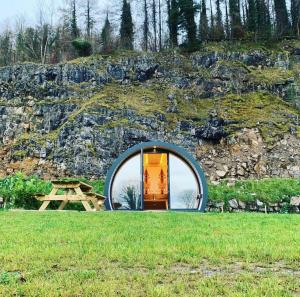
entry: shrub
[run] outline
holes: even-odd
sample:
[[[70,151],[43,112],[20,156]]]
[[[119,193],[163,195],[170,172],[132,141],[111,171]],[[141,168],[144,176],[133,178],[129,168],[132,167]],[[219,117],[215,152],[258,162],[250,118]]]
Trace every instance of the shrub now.
[[[72,41],[72,44],[76,51],[79,56],[82,57],[90,56],[92,53],[92,46],[90,42],[86,40],[80,39],[76,39]]]
[[[227,185],[226,181],[223,181],[216,185],[209,184],[209,199],[219,202],[226,202],[231,199],[236,199],[245,202],[253,202],[257,199],[267,204],[271,203],[288,202],[292,196],[296,196],[300,194],[300,180],[295,179],[267,178],[269,179],[255,180],[251,180],[237,181],[233,186]]]
[[[35,199],[35,194],[49,194],[52,188],[51,182],[42,180],[36,176],[32,176],[26,177],[23,173],[18,173],[1,180],[0,181],[0,196],[4,198],[5,204],[5,208],[15,208],[34,209],[38,209],[41,203]],[[102,180],[89,181],[84,178],[75,178],[81,181],[89,184],[93,186],[93,191],[97,193],[103,193],[103,188],[104,184]],[[64,209],[80,210],[84,210],[84,209],[81,203],[69,203]],[[58,208],[60,202],[54,201],[50,203],[49,208],[56,209]],[[60,180],[74,180],[74,178],[64,178]]]
[[[35,176],[27,177],[21,173],[16,174],[8,177],[0,181],[0,194],[4,199],[6,208],[14,208],[35,209],[39,207],[39,202],[33,197],[38,193],[42,193],[46,194],[50,192],[51,186],[50,182],[46,182],[42,180]]]

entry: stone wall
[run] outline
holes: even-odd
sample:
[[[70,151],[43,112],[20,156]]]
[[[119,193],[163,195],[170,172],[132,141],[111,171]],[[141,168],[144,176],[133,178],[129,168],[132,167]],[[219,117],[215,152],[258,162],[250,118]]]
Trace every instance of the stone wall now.
[[[208,201],[208,204],[206,210],[208,212],[222,212],[226,211],[233,212],[241,212],[245,211],[252,212],[275,213],[300,213],[300,196],[295,196],[290,199],[290,202],[266,203],[261,202],[263,201],[257,200],[254,202],[246,202],[240,201],[236,199],[232,199],[225,203],[225,202]]]

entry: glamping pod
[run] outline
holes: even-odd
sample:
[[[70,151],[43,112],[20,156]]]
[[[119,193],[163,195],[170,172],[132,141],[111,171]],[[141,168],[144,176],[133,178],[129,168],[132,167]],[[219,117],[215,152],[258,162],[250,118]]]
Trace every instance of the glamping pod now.
[[[207,185],[204,173],[199,165],[193,157],[183,149],[173,144],[154,141],[138,144],[129,149],[119,156],[110,169],[107,176],[104,190],[106,198],[105,205],[107,210],[183,210],[204,211],[206,206],[207,198]]]

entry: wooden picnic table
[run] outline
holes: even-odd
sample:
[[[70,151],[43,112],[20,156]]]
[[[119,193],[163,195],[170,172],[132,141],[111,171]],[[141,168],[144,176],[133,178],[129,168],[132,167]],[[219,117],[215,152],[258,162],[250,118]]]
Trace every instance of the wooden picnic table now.
[[[58,209],[62,211],[68,202],[81,202],[83,205],[86,211],[100,210],[104,202],[105,197],[99,194],[92,192],[93,187],[85,183],[76,180],[70,181],[52,181],[53,187],[49,195],[36,195],[36,199],[44,202],[42,204],[38,211],[44,211],[47,207],[51,201],[62,201]],[[92,208],[90,203],[92,203]]]

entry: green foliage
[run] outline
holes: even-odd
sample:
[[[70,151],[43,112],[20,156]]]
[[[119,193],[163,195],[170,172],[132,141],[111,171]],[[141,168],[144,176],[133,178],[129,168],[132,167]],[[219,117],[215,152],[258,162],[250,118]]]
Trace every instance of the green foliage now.
[[[202,41],[207,41],[209,36],[208,37],[209,29],[208,20],[207,16],[206,1],[204,0],[202,0],[201,5],[200,17],[199,32],[199,39]]]
[[[229,0],[229,11],[231,23],[231,38],[235,39],[239,39],[242,38],[244,33],[243,30],[241,22],[240,11],[240,4],[238,0]]]
[[[0,197],[4,198],[6,208],[17,208],[32,209],[36,209],[40,206],[40,202],[35,199],[35,194],[49,194],[52,188],[50,181],[46,181],[35,176],[31,176],[27,177],[22,173],[18,173],[1,180],[0,181]],[[77,178],[75,179],[89,184],[93,187],[93,191],[97,193],[103,193],[104,184],[102,180],[98,180],[90,181],[84,178]],[[74,203],[66,205],[65,209],[83,210],[81,203]],[[57,209],[59,202],[51,202],[50,208]],[[70,178],[64,178],[60,180],[75,180]]]
[[[36,209],[40,203],[33,197],[38,193],[42,193],[47,194],[50,190],[51,186],[50,182],[46,182],[42,180],[35,176],[26,177],[22,173],[18,173],[0,181],[0,196],[4,197],[6,208],[13,208]]]
[[[76,38],[79,37],[79,29],[77,23],[77,15],[76,0],[72,0],[71,3],[71,12],[70,25],[70,29],[72,38]]]
[[[179,12],[179,5],[178,0],[169,0],[171,1],[167,1],[168,7],[168,23],[171,47],[175,47],[178,46],[178,26],[180,13]]]
[[[12,33],[8,31],[7,31],[0,35],[0,66],[6,66],[11,64],[13,60],[13,46]]]
[[[290,34],[291,25],[290,24],[289,17],[285,0],[274,0],[274,6],[276,18],[276,24],[277,36],[279,37],[286,36]]]
[[[73,40],[72,43],[73,46],[77,52],[77,54],[81,57],[86,57],[91,55],[92,53],[92,46],[90,42],[86,40],[77,38],[79,39],[77,39]]]
[[[265,203],[271,203],[288,202],[292,196],[296,196],[300,194],[300,180],[296,179],[291,179],[269,178],[270,179],[236,181],[235,185],[227,185],[227,181],[222,181],[220,184],[216,185],[209,184],[209,199],[220,202],[226,202],[231,199],[236,199],[245,202],[253,202],[257,200],[257,199]]]
[[[198,6],[196,6],[193,0],[180,0],[178,1],[179,7],[179,13],[180,11],[179,18],[179,26],[186,31],[186,46],[188,50],[193,51],[197,50],[197,45],[196,34],[197,30],[195,20],[195,15],[198,9]]]
[[[17,283],[18,281],[23,280],[23,279],[19,272],[0,272],[0,285],[13,285]]]
[[[106,53],[111,53],[113,50],[114,45],[113,42],[112,27],[108,18],[108,15],[107,15],[104,26],[101,33],[101,52]]]
[[[129,50],[133,50],[133,43],[134,37],[132,16],[131,12],[131,8],[130,4],[127,0],[123,0],[122,15],[121,15],[120,36],[120,44],[121,48]]]
[[[258,39],[270,39],[272,31],[271,21],[270,16],[270,12],[266,2],[263,0],[259,0],[257,1],[256,2],[256,7],[257,11],[256,15],[257,25],[257,35]]]

